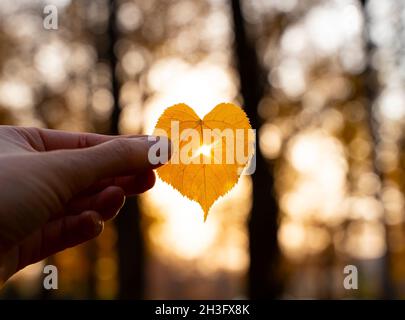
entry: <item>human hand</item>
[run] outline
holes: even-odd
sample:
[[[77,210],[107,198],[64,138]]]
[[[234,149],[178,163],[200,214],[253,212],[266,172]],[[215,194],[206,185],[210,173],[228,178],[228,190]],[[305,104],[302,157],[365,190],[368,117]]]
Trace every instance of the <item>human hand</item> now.
[[[148,150],[155,142],[149,141],[148,136],[109,136],[86,133],[74,133],[52,130],[6,126],[0,126],[0,287],[13,274],[22,268],[64,249],[87,241],[99,235],[103,228],[103,221],[113,218],[124,204],[125,196],[141,193],[152,187],[155,181],[154,168],[159,165],[151,165],[148,159]]]

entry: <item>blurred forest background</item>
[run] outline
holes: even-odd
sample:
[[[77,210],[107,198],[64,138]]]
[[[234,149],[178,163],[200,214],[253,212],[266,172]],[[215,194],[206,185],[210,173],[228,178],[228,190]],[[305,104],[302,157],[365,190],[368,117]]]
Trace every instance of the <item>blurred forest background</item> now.
[[[198,205],[185,199],[160,180],[151,191],[128,201],[119,217],[107,224],[102,236],[92,242],[65,251],[24,270],[14,277],[0,294],[2,298],[82,299],[149,298],[155,299],[198,298],[405,298],[405,225],[404,220],[405,164],[404,137],[405,103],[405,2],[401,0],[177,0],[0,0],[0,123],[112,134],[151,133],[158,117],[167,106],[185,101],[202,116],[219,102],[230,101],[243,105],[258,133],[257,170],[253,176],[243,176],[233,191],[215,205],[206,223]],[[47,291],[42,288],[43,266],[50,263],[59,268],[59,290]],[[357,265],[359,273],[359,290],[343,289],[343,267],[349,264]],[[58,30],[45,30],[43,26],[44,8],[49,3],[58,7]]]

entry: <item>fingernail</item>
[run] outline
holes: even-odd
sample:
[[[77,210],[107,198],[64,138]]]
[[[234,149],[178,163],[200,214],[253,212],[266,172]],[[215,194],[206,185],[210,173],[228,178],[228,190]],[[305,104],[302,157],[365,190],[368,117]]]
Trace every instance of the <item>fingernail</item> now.
[[[126,196],[124,196],[122,203],[119,208],[118,211],[118,212],[122,209],[125,204],[126,200]]]
[[[121,205],[120,206],[115,213],[111,219],[114,219],[119,213],[124,206],[125,204],[126,198],[125,195]]]
[[[94,234],[98,235],[99,234],[101,233],[104,227],[104,223],[100,215],[96,212],[89,212],[90,217],[93,223],[94,229]]]
[[[95,223],[95,234],[99,234],[103,231],[104,225],[104,221],[100,219]]]

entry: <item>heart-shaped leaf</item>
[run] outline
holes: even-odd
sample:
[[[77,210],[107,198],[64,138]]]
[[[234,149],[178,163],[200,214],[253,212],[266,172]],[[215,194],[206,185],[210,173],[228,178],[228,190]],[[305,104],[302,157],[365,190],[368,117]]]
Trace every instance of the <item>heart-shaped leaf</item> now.
[[[179,191],[183,195],[199,203],[204,212],[204,220],[206,219],[210,208],[217,199],[225,194],[235,186],[243,169],[253,155],[254,135],[247,117],[242,108],[230,103],[220,103],[201,120],[194,110],[185,104],[178,104],[166,109],[157,122],[154,134],[159,135],[165,135],[171,139],[173,148],[171,160],[165,165],[157,169],[159,177]]]

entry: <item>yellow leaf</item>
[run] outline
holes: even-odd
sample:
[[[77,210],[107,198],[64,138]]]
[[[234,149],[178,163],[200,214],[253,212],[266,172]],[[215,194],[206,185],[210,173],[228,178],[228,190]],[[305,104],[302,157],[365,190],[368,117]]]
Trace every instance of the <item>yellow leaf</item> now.
[[[183,195],[199,203],[204,212],[204,220],[206,219],[210,208],[219,197],[224,195],[235,186],[243,169],[253,155],[254,136],[248,119],[242,108],[230,103],[220,103],[201,120],[194,110],[185,104],[177,104],[166,109],[160,117],[156,125],[154,135],[165,135],[170,138],[173,146],[171,160],[165,165],[157,169],[159,177],[179,191]]]

